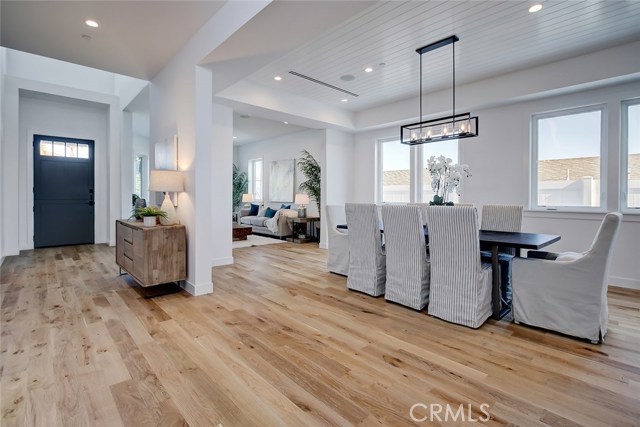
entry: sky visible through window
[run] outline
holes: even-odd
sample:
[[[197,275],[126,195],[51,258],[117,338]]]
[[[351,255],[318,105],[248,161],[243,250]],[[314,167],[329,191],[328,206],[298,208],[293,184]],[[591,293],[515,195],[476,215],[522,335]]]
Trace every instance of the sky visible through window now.
[[[640,104],[638,104],[629,106],[628,115],[628,154],[640,154]]]
[[[595,157],[600,156],[601,110],[588,112],[538,119],[538,160],[566,159],[584,157]]]

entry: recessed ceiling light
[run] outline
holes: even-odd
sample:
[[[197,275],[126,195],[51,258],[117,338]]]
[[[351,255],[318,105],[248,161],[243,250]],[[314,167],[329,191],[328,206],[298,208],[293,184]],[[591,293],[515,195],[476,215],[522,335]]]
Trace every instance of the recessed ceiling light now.
[[[280,76],[276,76],[275,75],[274,80],[279,81],[283,80],[282,79],[282,77]]]
[[[237,136],[233,136],[233,139],[237,139]]]
[[[544,7],[540,4],[537,4],[530,7],[529,10],[530,13],[534,13],[539,11]]]
[[[91,19],[87,19],[86,21],[85,19],[85,24],[90,27],[95,28],[99,27],[99,23],[98,25],[97,21]]]
[[[340,100],[342,101],[340,102],[348,102],[348,99],[344,98]]]
[[[287,125],[290,123],[286,121],[282,122],[286,125]]]
[[[363,70],[367,73],[369,73],[373,71],[373,68],[369,67],[368,67]]]

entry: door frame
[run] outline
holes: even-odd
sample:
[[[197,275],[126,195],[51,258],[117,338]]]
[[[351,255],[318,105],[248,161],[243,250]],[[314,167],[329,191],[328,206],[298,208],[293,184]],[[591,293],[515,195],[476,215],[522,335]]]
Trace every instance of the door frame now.
[[[43,130],[27,129],[27,153],[26,190],[27,196],[26,200],[27,224],[27,250],[34,249],[34,243],[35,221],[34,208],[35,204],[34,199],[34,139],[35,135],[65,135],[66,138],[77,139],[92,140],[94,145],[93,152],[94,159],[93,163],[94,173],[94,211],[101,209],[106,210],[105,201],[106,194],[102,195],[98,198],[98,182],[99,170],[98,149],[99,139],[95,136],[89,136],[85,134],[81,134],[71,131],[60,131],[49,129]],[[94,214],[94,243],[103,243],[97,240],[98,226],[99,228],[98,216]]]

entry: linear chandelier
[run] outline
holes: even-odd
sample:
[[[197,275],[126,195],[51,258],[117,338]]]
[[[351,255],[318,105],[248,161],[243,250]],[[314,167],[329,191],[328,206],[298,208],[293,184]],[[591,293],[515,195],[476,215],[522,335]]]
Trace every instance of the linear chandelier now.
[[[459,39],[457,36],[453,35],[415,50],[420,56],[420,122],[405,125],[401,127],[401,143],[409,145],[415,145],[446,140],[467,138],[478,136],[478,116],[471,117],[471,113],[455,114],[455,44]],[[453,87],[452,91],[453,95],[453,112],[451,116],[423,121],[422,82],[422,54],[432,51],[450,44],[452,45],[453,67]]]

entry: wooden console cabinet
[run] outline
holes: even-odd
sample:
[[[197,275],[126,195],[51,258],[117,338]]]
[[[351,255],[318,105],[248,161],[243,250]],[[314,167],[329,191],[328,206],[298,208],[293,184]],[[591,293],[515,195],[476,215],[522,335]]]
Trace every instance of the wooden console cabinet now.
[[[122,220],[116,220],[116,263],[139,283],[143,287],[148,287],[186,279],[186,234],[184,225],[144,227],[142,222],[130,222]]]

